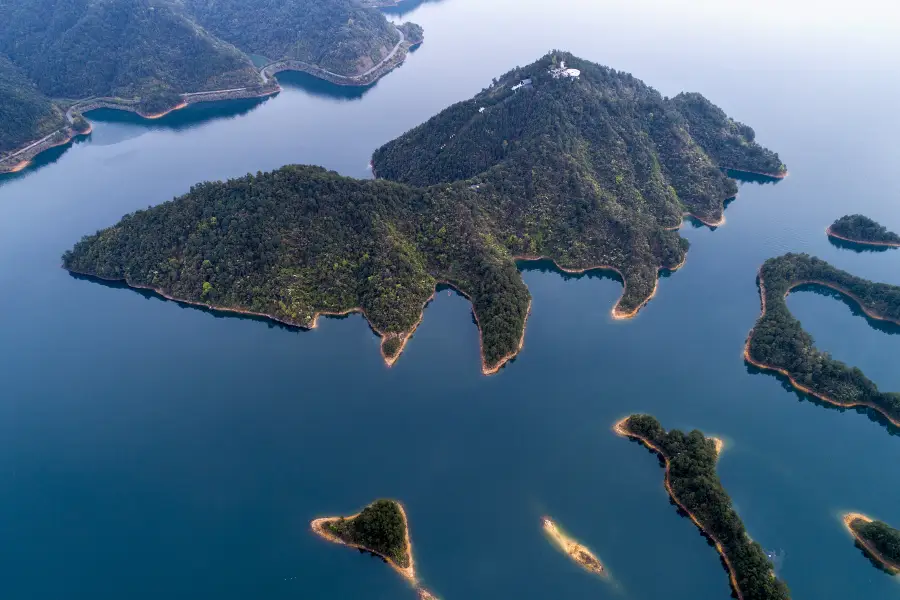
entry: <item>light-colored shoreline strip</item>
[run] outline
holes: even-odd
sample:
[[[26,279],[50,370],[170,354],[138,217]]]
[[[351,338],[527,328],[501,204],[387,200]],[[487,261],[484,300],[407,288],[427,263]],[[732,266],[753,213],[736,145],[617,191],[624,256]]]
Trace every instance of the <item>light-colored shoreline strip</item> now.
[[[880,563],[889,571],[893,574],[900,574],[900,565],[893,562],[885,557],[864,538],[853,529],[851,523],[857,520],[861,520],[867,523],[872,523],[874,519],[861,513],[849,512],[842,515],[842,520],[846,528],[857,541]]]
[[[665,471],[664,484],[669,495],[679,508],[687,514],[697,528],[711,539],[724,562],[729,573],[730,582],[738,600],[743,600],[743,595],[738,585],[735,570],[722,544],[715,535],[708,531],[694,514],[684,506],[672,489],[670,479],[670,459],[663,451],[648,439],[632,432],[625,426],[630,416],[622,419],[613,426],[613,431],[620,436],[637,440],[662,458],[665,463]],[[719,446],[717,442],[717,451]]]
[[[312,531],[321,537],[331,542],[369,552],[381,558],[390,566],[414,586],[417,585],[412,547],[409,532],[409,524],[404,507],[398,502],[394,501],[404,519],[405,531],[404,535],[407,556],[410,563],[407,567],[403,567],[396,563],[393,559],[367,547],[345,541],[328,531],[327,524],[335,521],[339,521],[342,517],[327,517],[314,519],[310,524]],[[348,517],[344,517],[345,521],[350,521],[358,517],[360,513]]]
[[[203,308],[215,312],[228,313],[268,319],[287,326],[309,331],[317,328],[319,316],[341,317],[357,313],[362,315],[370,328],[382,340],[381,355],[388,367],[393,366],[424,317],[424,311],[430,301],[434,299],[436,291],[423,303],[419,319],[408,332],[392,333],[385,333],[375,327],[363,307],[355,307],[340,311],[315,311],[307,326],[268,314],[239,308],[219,306],[202,302],[183,299],[171,295],[159,288],[130,282],[127,277],[119,278],[105,277],[72,269],[66,269],[72,273],[114,283],[122,283],[132,288],[150,291],[167,300],[186,305]],[[524,345],[525,328],[531,307],[530,299],[526,313],[522,334],[517,349],[500,359],[497,364],[490,366],[484,361],[483,334],[471,297],[449,281],[437,281],[435,288],[439,285],[444,285],[453,289],[472,303],[472,313],[475,318],[479,333],[479,345],[481,356],[483,374],[488,375],[494,374],[521,351]],[[383,350],[383,342],[394,337],[401,337],[401,346],[393,357],[388,357]]]
[[[276,73],[289,70],[301,71],[337,85],[365,87],[372,84],[404,62],[409,48],[423,42],[407,40],[403,31],[394,26],[401,39],[386,57],[376,65],[360,75],[346,76],[335,73],[309,63],[285,59],[266,65],[257,70],[262,83],[258,86],[181,93],[182,100],[178,105],[158,113],[146,114],[128,104],[135,104],[135,100],[125,100],[114,98],[90,98],[79,101],[68,108],[65,114],[67,125],[38,140],[31,142],[24,147],[0,158],[0,174],[18,172],[29,166],[36,156],[52,148],[67,144],[76,137],[89,134],[90,130],[81,133],[71,128],[75,112],[82,113],[101,108],[131,112],[150,120],[158,119],[190,105],[205,102],[259,98],[279,93],[281,88],[277,81],[270,87]],[[50,143],[56,135],[62,135],[64,139]],[[19,155],[25,155],[24,159],[11,163]]]
[[[566,268],[559,265],[554,259],[544,256],[522,255],[514,256],[513,260],[527,262],[546,261],[551,262],[556,268],[564,273],[578,275],[593,271],[608,271],[615,272],[622,281],[623,285],[622,293],[611,311],[611,315],[614,320],[626,320],[634,318],[656,295],[659,283],[659,272],[664,271],[674,272],[680,269],[687,262],[687,252],[680,263],[672,267],[658,266],[657,275],[652,292],[636,307],[630,311],[622,311],[619,306],[627,291],[627,280],[623,272],[618,268],[607,265],[599,265],[582,268]]]
[[[871,241],[859,240],[845,237],[834,232],[831,226],[828,226],[825,231],[828,236],[848,242],[865,246],[871,246],[891,248],[900,248],[900,243],[896,242],[887,242]]]
[[[868,401],[843,402],[805,386],[794,379],[790,372],[782,368],[755,360],[750,353],[750,346],[756,327],[755,325],[748,334],[743,353],[744,359],[752,365],[760,369],[776,372],[786,377],[794,388],[802,392],[817,398],[829,404],[844,408],[864,407],[872,409],[880,414],[896,427],[900,427],[900,420],[895,419],[886,413],[884,409]],[[803,280],[792,283],[785,293],[785,298],[795,288],[804,285],[819,285],[833,290],[853,300],[867,316],[873,319],[894,323],[900,325],[899,321],[870,312],[861,300],[853,294],[833,284],[816,280]],[[766,291],[764,278],[761,269],[758,274],[761,302],[761,314],[757,321],[758,324],[766,315]]]
[[[542,517],[543,529],[547,537],[565,554],[574,562],[586,570],[599,575],[603,577],[607,577],[607,571],[601,562],[592,551],[582,544],[564,533],[550,517]],[[588,564],[583,560],[585,555],[592,563]]]

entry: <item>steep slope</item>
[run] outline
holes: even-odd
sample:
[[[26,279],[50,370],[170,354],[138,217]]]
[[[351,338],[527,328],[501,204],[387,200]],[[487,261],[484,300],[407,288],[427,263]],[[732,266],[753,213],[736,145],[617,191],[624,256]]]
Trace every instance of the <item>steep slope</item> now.
[[[183,0],[187,10],[209,31],[247,52],[262,55],[271,59],[292,58],[304,61],[341,75],[355,75],[366,71],[386,57],[401,39],[396,29],[378,10],[364,7],[353,0]]]
[[[383,339],[382,351],[389,364],[395,360],[419,322],[423,305],[441,281],[457,288],[471,299],[481,335],[484,372],[493,373],[522,347],[530,297],[515,264],[516,257],[548,257],[567,270],[613,269],[624,279],[624,293],[612,311],[615,318],[632,318],[656,292],[659,269],[675,270],[684,261],[688,244],[676,231],[686,207],[712,218],[721,215],[722,202],[735,188],[684,129],[683,120],[658,95],[632,77],[569,58],[597,74],[555,79],[547,73],[554,60],[550,55],[529,68],[509,76],[474,100],[455,106],[375,153],[376,172],[402,182],[353,180],[313,167],[285,167],[275,172],[196,186],[182,198],[126,217],[117,225],[85,238],[63,257],[69,270],[152,288],[170,297],[230,310],[253,312],[304,327],[314,327],[317,315],[361,310]],[[512,91],[508,83],[530,74],[532,83]]]
[[[4,56],[0,53],[0,124],[0,157],[16,149],[25,141],[33,141],[49,134],[63,126],[64,122],[63,112],[56,107]]]
[[[166,3],[147,0],[0,0],[0,12],[8,16],[0,26],[0,47],[37,85],[48,96],[78,99],[93,96],[149,97],[170,92],[189,92],[255,85],[259,78],[248,58],[232,47],[210,36]]]
[[[753,142],[753,130],[726,117],[722,111],[695,93],[669,100],[634,77],[557,51],[531,65],[511,71],[472,99],[455,105],[375,152],[373,163],[378,176],[421,186],[462,179],[492,179],[492,170],[513,171],[522,177],[540,170],[542,177],[558,178],[575,174],[589,184],[583,191],[610,218],[621,211],[652,216],[665,226],[676,226],[683,209],[710,223],[721,221],[724,201],[736,193],[736,186],[718,167],[757,171],[774,168],[773,176],[784,171],[778,156]],[[580,70],[580,77],[555,77],[549,72],[561,64]],[[524,79],[532,82],[516,89]]]

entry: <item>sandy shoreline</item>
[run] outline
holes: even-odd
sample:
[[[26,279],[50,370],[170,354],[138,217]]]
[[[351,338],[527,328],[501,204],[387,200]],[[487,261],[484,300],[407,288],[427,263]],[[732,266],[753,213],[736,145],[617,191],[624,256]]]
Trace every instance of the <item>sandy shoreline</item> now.
[[[338,521],[342,517],[327,517],[314,519],[310,524],[312,531],[321,537],[331,542],[369,552],[381,558],[390,566],[414,586],[418,583],[415,572],[414,560],[409,532],[409,524],[404,507],[399,502],[395,502],[403,517],[405,525],[405,539],[406,551],[410,564],[406,567],[400,566],[391,558],[369,548],[344,541],[327,530],[326,525],[331,522]],[[355,519],[359,513],[343,518],[348,521]]]
[[[623,282],[623,291],[613,308],[611,312],[613,320],[626,320],[632,318],[654,298],[658,290],[659,278],[659,272],[664,271],[675,272],[685,264],[687,259],[687,252],[680,263],[672,267],[658,266],[657,271],[657,277],[651,294],[632,310],[627,312],[621,310],[619,306],[627,290],[627,280],[622,271],[615,267],[607,265],[599,265],[582,268],[571,269],[560,266],[554,259],[544,256],[518,255],[512,257],[516,261],[532,262],[539,261],[545,261],[552,262],[557,269],[565,273],[579,275],[590,271],[603,270],[615,272]]]
[[[764,363],[753,359],[750,353],[750,344],[755,331],[755,326],[750,331],[744,346],[743,355],[746,362],[760,369],[776,372],[786,377],[794,388],[802,392],[817,398],[827,403],[844,408],[865,407],[875,410],[896,427],[900,427],[900,421],[891,417],[880,407],[870,402],[842,402],[827,395],[813,390],[796,381],[786,369]],[[900,321],[893,320],[870,312],[863,304],[859,298],[835,285],[815,280],[803,280],[791,284],[785,293],[785,297],[795,288],[804,285],[820,285],[833,290],[854,300],[863,312],[871,318],[894,323],[900,325]],[[757,322],[766,316],[766,291],[764,278],[760,269],[758,275],[761,303],[761,314]]]
[[[843,514],[842,519],[845,527],[855,539],[864,547],[866,551],[882,565],[886,569],[893,574],[900,574],[900,564],[895,564],[884,556],[866,540],[851,527],[852,522],[856,520],[862,520],[869,524],[876,520],[864,514],[853,512]]]
[[[622,419],[613,426],[613,431],[620,436],[637,440],[662,458],[665,463],[665,487],[669,495],[679,508],[686,513],[698,529],[712,541],[723,560],[729,573],[730,582],[738,600],[743,600],[743,595],[738,585],[734,568],[720,541],[702,525],[697,517],[682,504],[672,489],[670,481],[670,460],[660,449],[647,439],[630,431],[625,425],[630,416]],[[720,443],[715,443],[718,451]],[[711,438],[720,442],[717,438]]]
[[[848,242],[861,245],[891,248],[900,248],[900,243],[890,242],[867,241],[848,238],[835,233],[830,226],[825,229],[827,236]]]
[[[438,285],[449,286],[472,303],[472,298],[449,281],[438,281],[432,294],[423,304],[419,319],[408,332],[392,333],[385,333],[376,328],[363,308],[356,307],[340,311],[316,311],[307,325],[277,317],[273,315],[244,309],[218,306],[198,301],[193,301],[175,297],[158,288],[130,282],[125,278],[110,278],[71,269],[66,269],[71,273],[116,283],[123,283],[131,288],[151,291],[167,300],[186,305],[199,307],[216,312],[229,313],[268,319],[287,326],[309,331],[317,328],[319,316],[341,317],[357,313],[362,315],[371,329],[382,341],[380,353],[387,366],[391,367],[399,358],[413,334],[424,318],[424,312],[429,302],[434,299]],[[522,335],[515,351],[501,358],[496,365],[490,366],[485,363],[482,337],[483,333],[473,304],[472,312],[479,330],[479,345],[482,362],[482,372],[486,375],[494,374],[521,351],[524,345],[525,327],[532,303],[529,299]],[[394,357],[388,357],[383,350],[383,343],[387,340],[396,337],[401,338],[401,345]]]
[[[607,573],[600,560],[586,547],[562,532],[553,520],[548,517],[542,517],[542,523],[543,529],[548,538],[565,554],[578,565],[590,572],[606,577]]]

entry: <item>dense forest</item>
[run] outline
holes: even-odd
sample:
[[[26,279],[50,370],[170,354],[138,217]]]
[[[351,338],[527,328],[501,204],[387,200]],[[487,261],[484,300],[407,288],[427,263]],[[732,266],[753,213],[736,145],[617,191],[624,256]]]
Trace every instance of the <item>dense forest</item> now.
[[[203,26],[216,35],[247,52],[265,56],[271,59],[292,58],[311,63],[341,75],[354,75],[364,72],[382,60],[401,39],[396,29],[379,11],[365,7],[353,0],[183,0],[184,4]]]
[[[867,521],[863,519],[855,519],[850,524],[850,528],[869,544],[883,557],[889,561],[894,568],[900,568],[900,532],[881,521]]]
[[[484,181],[520,181],[528,195],[527,210],[518,215],[533,236],[545,234],[540,222],[552,209],[543,203],[560,204],[559,194],[542,199],[542,184],[564,193],[581,213],[599,212],[606,223],[653,219],[663,226],[676,226],[685,210],[711,223],[721,220],[724,201],[736,194],[736,184],[722,173],[722,167],[779,174],[786,169],[776,154],[756,144],[753,129],[732,120],[699,94],[682,95],[670,100],[631,75],[579,59],[568,53],[553,52],[528,66],[510,71],[474,98],[456,104],[376,151],[372,160],[378,176],[415,185],[429,185],[470,178],[474,184]],[[581,71],[580,78],[554,77],[550,70],[562,62]],[[520,210],[527,207],[510,206],[510,210]],[[531,83],[517,87],[525,79]]]
[[[697,430],[686,434],[677,430],[666,432],[654,417],[647,415],[633,415],[622,424],[624,431],[655,446],[669,465],[667,479],[673,495],[700,523],[704,531],[720,542],[734,570],[734,576],[743,600],[785,600],[790,597],[787,585],[773,575],[773,566],[761,546],[750,538],[716,472],[717,452],[714,443]]]
[[[273,58],[294,57],[345,76],[365,71],[383,59],[401,38],[399,33],[380,11],[349,0],[0,0],[0,117],[4,117],[0,143],[0,155],[50,133],[50,126],[62,127],[62,108],[70,101],[96,97],[116,97],[139,100],[142,113],[159,113],[178,104],[182,93],[258,86],[261,80],[247,53],[257,53]],[[421,28],[409,27],[403,30],[421,34]]]
[[[870,282],[833,267],[825,261],[805,254],[788,254],[781,257],[767,260],[760,269],[759,279],[765,310],[751,332],[747,344],[748,359],[765,366],[786,371],[796,382],[820,396],[842,405],[868,405],[874,407],[896,423],[900,421],[900,394],[883,392],[856,367],[850,367],[815,348],[813,338],[790,313],[784,296],[793,288],[804,283],[822,283],[854,298],[867,313],[900,323],[900,287],[886,284]]]
[[[646,144],[647,132],[635,131],[636,91],[658,100],[657,94],[630,76],[593,65],[581,81],[552,79],[545,71],[558,58],[549,56],[507,80],[533,75],[533,88],[514,92],[499,83],[464,111],[458,105],[436,117],[470,123],[448,141],[448,148],[459,139],[464,147],[424,161],[432,150],[435,119],[375,153],[377,173],[405,182],[352,180],[314,167],[292,166],[225,182],[199,184],[177,200],[125,217],[118,225],[85,238],[63,257],[67,269],[153,288],[178,299],[264,314],[301,327],[313,326],[316,314],[362,309],[375,330],[383,336],[382,350],[387,358],[397,357],[437,282],[448,282],[470,298],[480,326],[485,371],[492,371],[518,352],[531,299],[514,262],[516,257],[547,256],[568,270],[606,266],[618,270],[626,284],[614,314],[630,317],[654,294],[660,268],[674,269],[684,261],[688,244],[675,230],[685,209],[701,210],[699,199],[685,205],[660,160],[692,167],[699,180],[693,187],[717,190],[716,211],[735,187],[696,145],[686,146],[689,158]],[[505,144],[486,133],[468,135],[465,130],[526,128],[528,132]],[[497,102],[482,114],[476,108],[489,100]],[[424,172],[406,170],[401,156]],[[424,144],[419,157],[412,147],[414,141]],[[606,79],[592,84],[592,71]],[[643,114],[645,124],[662,119]]]
[[[24,74],[0,53],[0,125],[0,155],[15,150],[25,142],[41,138],[62,127],[65,123],[63,112],[51,103]]]
[[[361,307],[374,328],[383,336],[385,356],[393,357],[400,349],[398,338],[408,335],[418,322],[423,306],[439,281],[447,281],[471,298],[481,327],[485,365],[492,366],[517,348],[527,313],[529,294],[509,253],[493,237],[488,219],[481,215],[466,185],[421,190],[395,183],[345,178],[317,167],[288,166],[276,171],[229,181],[199,184],[179,199],[125,217],[120,224],[84,239],[64,256],[64,266],[71,270],[155,288],[180,299],[267,314],[288,323],[311,328],[317,312],[341,312]]]
[[[829,235],[833,234],[839,237],[860,243],[867,243],[900,245],[900,235],[890,231],[886,227],[863,215],[856,214],[842,217],[836,220],[828,229]]]
[[[407,551],[407,524],[398,502],[391,500],[377,500],[365,508],[359,515],[350,519],[340,518],[329,522],[326,526],[330,532],[346,542],[364,547],[392,560],[403,569],[410,566],[410,557]]]

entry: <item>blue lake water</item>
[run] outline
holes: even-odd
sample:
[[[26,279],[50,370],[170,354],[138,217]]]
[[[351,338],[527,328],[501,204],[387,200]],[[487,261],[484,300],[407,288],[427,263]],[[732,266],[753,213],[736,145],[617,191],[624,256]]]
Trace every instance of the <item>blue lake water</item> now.
[[[709,3],[561,1],[548,5],[514,0],[410,2],[388,14],[423,24],[427,41],[398,69],[370,88],[350,91],[290,73],[280,76],[285,91],[267,100],[193,106],[153,122],[106,110],[90,114],[95,132],[70,147],[44,154],[32,169],[0,179],[0,591],[3,600],[68,599],[415,598],[405,582],[379,562],[326,543],[309,533],[310,518],[351,513],[378,497],[396,497],[407,506],[418,572],[425,585],[444,600],[577,598],[656,599],[729,598],[728,579],[714,550],[668,502],[655,456],[609,432],[613,422],[630,412],[651,412],[667,427],[698,428],[729,441],[719,472],[754,540],[783,554],[779,570],[798,599],[897,598],[898,581],[873,568],[843,531],[838,514],[852,508],[900,526],[900,436],[859,412],[826,408],[791,391],[778,379],[745,366],[741,347],[760,310],[754,274],[765,259],[789,251],[808,251],[860,276],[900,285],[900,252],[857,253],[830,245],[823,230],[835,217],[859,211],[900,230],[900,180],[896,177],[900,51],[897,15],[865,2],[811,13],[799,5],[739,2],[727,10]],[[222,179],[292,163],[318,163],[347,175],[367,178],[371,151],[452,103],[470,97],[512,66],[528,64],[554,46],[634,74],[668,95],[697,90],[755,129],[760,141],[780,153],[792,175],[776,185],[744,184],[718,230],[686,224],[681,233],[693,243],[685,267],[661,281],[658,294],[634,321],[616,322],[609,316],[622,284],[599,274],[571,278],[534,264],[522,268],[534,300],[522,354],[494,377],[481,376],[476,329],[467,300],[443,290],[426,310],[424,322],[393,369],[383,366],[376,339],[360,316],[325,320],[311,333],[190,308],[147,294],[72,277],[59,267],[60,255],[83,235],[114,223],[125,213],[170,199],[200,180]],[[867,372],[884,389],[900,390],[897,330],[873,327],[840,299],[800,290],[787,303],[825,351]],[[554,549],[540,533],[544,513],[593,550],[612,572],[611,584],[586,574]]]

